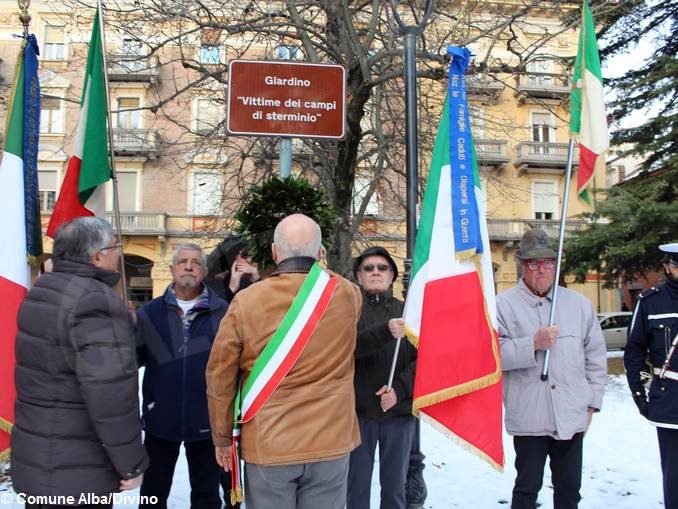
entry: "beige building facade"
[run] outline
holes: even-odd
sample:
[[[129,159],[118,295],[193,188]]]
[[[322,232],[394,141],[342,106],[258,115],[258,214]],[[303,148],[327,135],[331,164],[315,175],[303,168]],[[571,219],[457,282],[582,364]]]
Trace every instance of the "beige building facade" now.
[[[179,64],[175,54],[183,49],[172,45],[148,56],[139,40],[114,32],[106,34],[111,111],[127,281],[133,299],[139,303],[161,294],[170,280],[169,266],[172,249],[178,242],[195,242],[210,250],[233,226],[232,214],[223,211],[236,209],[246,190],[218,169],[239,153],[212,150],[209,144],[201,145],[199,135],[223,123],[223,83],[216,79],[203,80],[195,70]],[[489,230],[497,291],[505,290],[517,282],[515,250],[522,234],[529,228],[542,228],[557,238],[565,180],[569,117],[570,71],[567,65],[576,52],[577,30],[563,27],[548,9],[531,11],[529,20],[535,31],[521,34],[526,52],[547,30],[556,35],[534,52],[521,72],[502,73],[498,62],[510,64],[515,55],[494,49],[496,42],[480,36],[469,46],[478,61],[482,59],[486,66],[477,66],[467,80],[475,142],[486,196]],[[79,103],[93,12],[77,13],[55,2],[33,0],[30,5],[31,27],[40,42],[40,79],[43,94],[39,162],[40,196],[45,227],[63,179],[79,111]],[[404,185],[395,185],[374,194],[356,236],[354,253],[369,243],[379,243],[393,252],[402,269],[405,247]],[[0,75],[8,85],[11,81],[19,41],[11,35],[21,31],[16,3],[3,1],[0,6]],[[227,61],[227,33],[203,30],[195,34],[195,60],[216,68]],[[600,312],[620,309],[619,291],[602,289],[602,282],[593,274],[584,285],[567,285],[585,294]],[[300,58],[294,45],[269,48],[254,44],[248,58]],[[569,197],[566,236],[584,226],[574,216],[591,208],[578,200],[574,188]],[[369,181],[359,175],[356,181],[356,201]],[[420,82],[422,87],[439,87],[441,99],[444,95],[444,83]],[[423,179],[429,154],[420,153]],[[245,161],[242,172],[255,171],[256,163]],[[107,210],[112,210],[112,193],[109,184]],[[190,90],[172,97],[172,90]],[[511,2],[488,2],[506,7]],[[605,186],[603,174],[596,186]],[[246,138],[234,143],[246,146]],[[282,55],[280,47],[291,53]]]

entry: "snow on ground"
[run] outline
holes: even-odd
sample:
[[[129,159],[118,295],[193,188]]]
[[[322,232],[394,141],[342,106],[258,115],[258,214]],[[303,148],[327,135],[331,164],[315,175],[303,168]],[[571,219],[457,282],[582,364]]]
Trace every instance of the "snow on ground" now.
[[[623,375],[609,375],[603,409],[596,415],[584,442],[584,462],[580,509],[614,508],[619,509],[650,509],[663,507],[660,464],[655,428],[643,421],[632,401]],[[504,436],[506,463],[504,474],[497,472],[482,460],[463,449],[426,424],[422,423],[422,448],[426,456],[424,473],[428,488],[428,497],[424,507],[434,509],[462,508],[477,509],[508,507],[515,475],[512,441],[508,435]],[[174,482],[168,505],[169,509],[186,509],[190,507],[187,468],[183,453],[176,467]],[[552,509],[552,487],[547,465],[543,488],[538,498],[542,509]],[[0,508],[19,509],[23,504],[6,501],[8,486],[0,481]],[[375,465],[372,494],[372,508],[379,508],[378,465]],[[136,507],[135,503],[115,504],[115,509],[131,509]],[[620,354],[610,353],[609,358],[618,358]],[[137,492],[128,492],[131,497]]]

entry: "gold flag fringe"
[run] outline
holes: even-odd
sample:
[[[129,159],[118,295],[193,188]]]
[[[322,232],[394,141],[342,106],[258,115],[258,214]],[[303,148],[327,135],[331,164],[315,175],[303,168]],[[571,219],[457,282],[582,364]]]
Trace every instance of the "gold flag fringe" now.
[[[415,330],[408,325],[406,323],[404,328],[406,337],[409,342],[416,348],[418,348],[419,344],[419,336]]]
[[[431,417],[425,414],[420,414],[420,419],[427,423],[448,438],[454,441],[465,450],[477,456],[486,462],[496,470],[502,474],[504,471],[504,467],[495,461],[482,451],[452,432],[440,423]]]
[[[9,448],[5,450],[0,452],[0,463],[7,462],[5,461],[9,460],[11,450]]]
[[[13,425],[12,423],[0,417],[0,430],[1,430],[9,434],[11,433]]]

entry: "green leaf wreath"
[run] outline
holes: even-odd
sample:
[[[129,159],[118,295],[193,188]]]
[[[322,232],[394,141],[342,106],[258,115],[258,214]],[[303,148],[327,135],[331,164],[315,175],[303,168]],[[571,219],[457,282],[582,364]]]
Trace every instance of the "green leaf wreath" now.
[[[274,229],[281,219],[295,213],[302,213],[315,220],[321,227],[323,238],[323,245],[328,248],[336,220],[336,212],[333,205],[328,202],[325,192],[321,187],[313,188],[304,178],[290,177],[283,179],[274,176],[252,189],[252,196],[235,216],[239,224],[236,229],[248,246],[249,251],[260,270],[266,271],[274,266],[270,248],[273,239]]]

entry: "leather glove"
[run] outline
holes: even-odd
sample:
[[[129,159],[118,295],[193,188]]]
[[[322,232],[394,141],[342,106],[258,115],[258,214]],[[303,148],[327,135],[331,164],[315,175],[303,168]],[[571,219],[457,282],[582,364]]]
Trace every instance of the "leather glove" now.
[[[645,390],[641,388],[640,390],[633,392],[633,399],[641,415],[647,418],[648,416],[648,402],[645,394]]]

